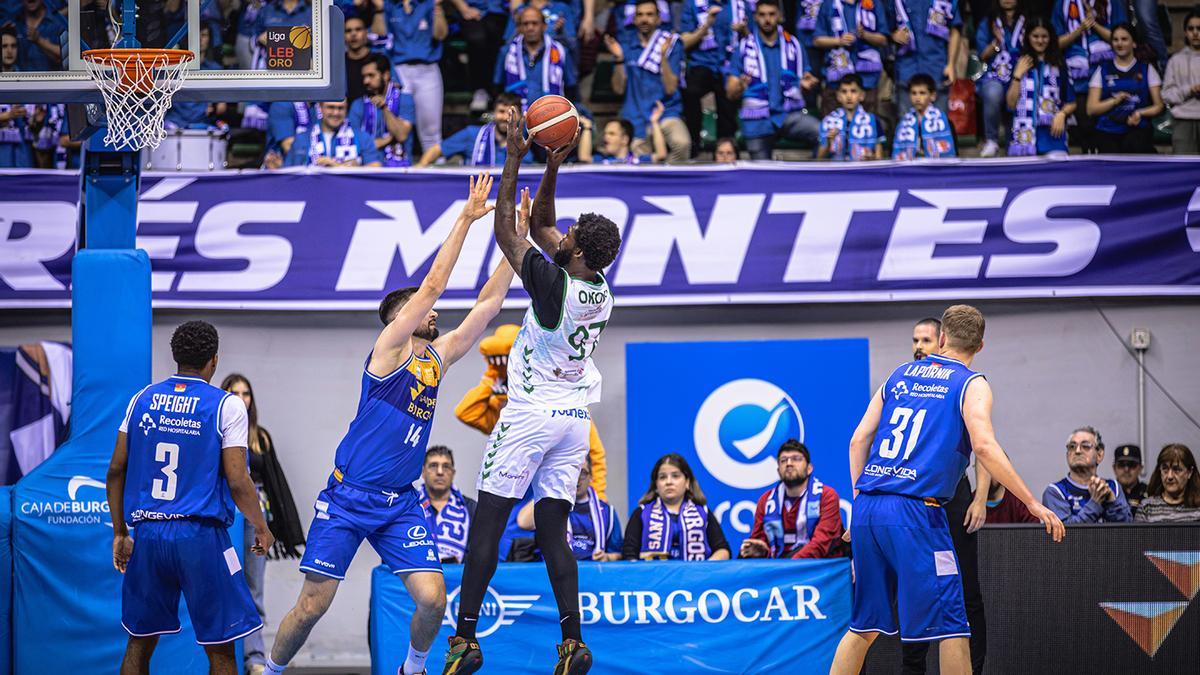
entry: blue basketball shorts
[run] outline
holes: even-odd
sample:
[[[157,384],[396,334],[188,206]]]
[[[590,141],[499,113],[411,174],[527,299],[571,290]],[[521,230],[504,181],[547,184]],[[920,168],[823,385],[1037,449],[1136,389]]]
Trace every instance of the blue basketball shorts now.
[[[305,552],[300,565],[300,570],[342,580],[362,541],[366,539],[393,572],[399,574],[420,571],[442,572],[437,546],[417,490],[411,487],[402,491],[384,491],[345,483],[331,477],[328,487],[318,495],[314,505],[315,515],[308,533]]]
[[[187,520],[142,522],[135,527],[133,552],[124,577],[122,592],[122,624],[131,635],[141,637],[180,632],[179,601],[181,593],[185,600],[197,642],[201,644],[220,644],[244,637],[263,627],[246,582],[241,564],[225,527],[213,521]]]
[[[855,583],[850,630],[857,632],[877,632],[894,635],[898,632],[902,641],[912,642],[969,636],[961,579],[944,508],[934,503],[900,495],[880,494],[860,494],[854,501],[851,534]]]

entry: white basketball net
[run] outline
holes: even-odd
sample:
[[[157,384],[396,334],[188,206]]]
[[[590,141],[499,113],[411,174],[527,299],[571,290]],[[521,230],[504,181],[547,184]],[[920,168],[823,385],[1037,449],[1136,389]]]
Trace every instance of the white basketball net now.
[[[171,106],[173,94],[182,86],[192,55],[186,54],[183,58],[170,52],[157,53],[152,50],[110,50],[100,55],[83,54],[83,61],[89,74],[101,90],[106,108],[107,130],[104,141],[118,150],[138,150],[157,147],[165,136],[164,115]]]

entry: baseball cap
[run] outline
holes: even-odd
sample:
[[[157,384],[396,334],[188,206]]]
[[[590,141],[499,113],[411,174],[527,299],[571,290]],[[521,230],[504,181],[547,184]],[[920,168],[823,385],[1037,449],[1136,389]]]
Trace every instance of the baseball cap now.
[[[1140,447],[1134,444],[1125,444],[1117,447],[1114,456],[1114,463],[1120,463],[1124,462],[1142,464],[1142,455]]]

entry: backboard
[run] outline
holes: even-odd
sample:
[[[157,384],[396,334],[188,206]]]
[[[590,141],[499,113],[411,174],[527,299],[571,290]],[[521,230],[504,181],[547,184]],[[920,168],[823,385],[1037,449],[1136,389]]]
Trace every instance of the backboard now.
[[[197,54],[182,89],[174,95],[175,101],[311,101],[339,99],[344,95],[344,18],[330,0],[68,0],[3,0],[0,4],[0,27],[9,26],[2,37],[11,45],[13,32],[17,37],[18,70],[0,69],[0,103],[100,103],[102,97],[87,73],[80,55],[85,50],[113,47],[122,36],[124,3],[137,2],[136,36],[141,47],[183,48]]]

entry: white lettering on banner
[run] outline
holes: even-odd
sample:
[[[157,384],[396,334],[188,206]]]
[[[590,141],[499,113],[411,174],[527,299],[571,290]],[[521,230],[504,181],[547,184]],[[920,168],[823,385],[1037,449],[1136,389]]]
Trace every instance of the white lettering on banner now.
[[[63,291],[66,287],[46,269],[44,263],[59,258],[71,250],[75,242],[76,205],[65,202],[0,202],[0,280],[16,291]]]
[[[711,512],[720,524],[724,525],[726,512],[729,516],[729,523],[738,533],[749,534],[752,528],[754,514],[757,507],[757,502],[746,500],[735,502],[725,501],[718,504]]]
[[[894,191],[836,192],[820,194],[792,193],[777,193],[773,195],[767,209],[768,214],[782,214],[801,213],[805,214],[799,228],[783,279],[787,283],[808,282],[828,282],[832,279],[852,217],[856,212],[879,211],[893,211],[900,191]]]
[[[880,281],[972,278],[978,278],[983,259],[981,255],[964,256],[934,255],[938,244],[981,244],[987,225],[987,220],[945,220],[949,209],[969,209],[973,210],[1001,207],[1007,192],[1006,188],[984,189],[940,190],[909,190],[911,195],[932,205],[931,207],[902,207],[899,211],[877,277]]]
[[[1002,278],[1032,276],[1070,276],[1084,269],[1093,259],[1101,238],[1100,228],[1094,221],[1085,219],[1049,218],[1050,209],[1061,207],[1109,206],[1116,190],[1116,185],[1085,187],[1050,186],[1029,189],[1014,198],[1006,211],[1003,224],[1004,233],[1012,241],[1024,244],[1054,243],[1057,247],[1049,253],[1017,254],[996,254],[989,261],[985,276],[991,278]]]
[[[1184,218],[1185,231],[1188,239],[1189,245],[1193,251],[1200,253],[1200,226],[1190,226],[1190,215],[1195,212],[1200,212],[1200,186],[1194,190],[1188,205]]]
[[[158,223],[189,224],[194,222],[199,202],[168,202],[140,201],[138,207],[138,231],[140,232],[145,223]],[[144,250],[152,261],[171,260],[176,257],[181,237],[169,235],[157,235],[139,234],[136,238],[136,246]],[[171,290],[178,272],[157,270],[158,265],[152,263],[151,280],[151,292],[165,292]]]
[[[677,249],[688,282],[694,284],[736,284],[766,195],[762,194],[720,195],[716,199],[706,228],[701,229],[691,198],[687,196],[645,196],[646,202],[666,212],[653,214],[636,214],[614,277],[614,284],[621,286],[656,286],[661,284],[673,249]]]
[[[177,289],[182,292],[215,291],[234,291],[249,292],[266,290],[278,284],[287,274],[292,260],[292,244],[284,236],[263,234],[247,235],[239,233],[241,225],[259,223],[300,223],[306,202],[266,202],[233,201],[216,204],[204,214],[196,230],[195,249],[200,256],[216,260],[244,260],[247,264],[243,270],[230,272],[222,271],[191,271],[182,274]]]
[[[703,590],[697,597],[690,590],[674,589],[663,598],[656,591],[638,590],[587,592],[579,592],[581,624],[596,624],[602,622],[612,625],[622,625],[631,621],[635,624],[692,624],[699,621],[712,624],[724,622],[731,616],[740,623],[769,622],[773,621],[788,622],[828,619],[827,615],[819,608],[820,590],[813,585],[795,585],[788,587],[773,586],[768,589],[740,588],[730,593],[723,589],[712,588]],[[766,595],[765,606],[761,600],[764,591]]]

